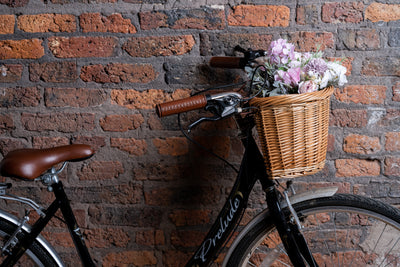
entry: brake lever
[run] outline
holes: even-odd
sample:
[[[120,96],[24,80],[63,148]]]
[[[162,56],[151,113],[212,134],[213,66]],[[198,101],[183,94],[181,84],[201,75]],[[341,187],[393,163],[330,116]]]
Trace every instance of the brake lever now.
[[[188,126],[188,133],[190,133],[192,128],[201,123],[205,121],[216,121],[222,118],[223,117],[217,116],[213,116],[215,117],[203,117],[199,119],[193,123]]]

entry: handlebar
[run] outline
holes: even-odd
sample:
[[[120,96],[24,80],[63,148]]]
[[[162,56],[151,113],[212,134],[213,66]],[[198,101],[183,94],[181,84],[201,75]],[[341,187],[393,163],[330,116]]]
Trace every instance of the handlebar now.
[[[159,117],[163,117],[171,115],[190,111],[203,108],[207,105],[207,96],[205,95],[197,95],[195,96],[194,96],[178,100],[163,103],[159,104],[156,105],[156,112]]]

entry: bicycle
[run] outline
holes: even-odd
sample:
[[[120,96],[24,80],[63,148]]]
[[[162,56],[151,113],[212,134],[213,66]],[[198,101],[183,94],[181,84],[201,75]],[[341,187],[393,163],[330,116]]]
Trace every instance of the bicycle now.
[[[160,117],[204,108],[213,113],[214,117],[202,117],[189,126],[189,130],[204,121],[216,121],[233,116],[239,128],[239,135],[245,149],[237,178],[225,203],[206,237],[186,265],[188,267],[210,265],[233,235],[245,211],[250,194],[256,182],[260,182],[266,198],[267,208],[249,222],[243,229],[228,248],[222,266],[352,266],[395,266],[400,263],[400,211],[385,203],[361,196],[337,193],[338,187],[319,188],[308,192],[295,193],[290,180],[285,186],[270,177],[266,171],[263,157],[253,136],[254,120],[245,99],[238,92],[226,92],[214,94],[197,95],[184,99],[158,105],[157,112]],[[47,149],[25,149],[12,151],[4,157],[0,164],[0,175],[31,181],[41,181],[55,196],[55,200],[46,209],[41,207],[32,200],[8,194],[7,190],[11,187],[10,183],[0,184],[0,198],[19,201],[29,206],[41,216],[31,227],[26,223],[30,217],[28,211],[23,218],[18,218],[0,209],[0,236],[3,240],[0,251],[5,258],[1,266],[11,266],[18,262],[27,267],[26,259],[39,266],[63,266],[62,260],[57,253],[40,234],[44,227],[60,208],[84,267],[95,265],[85,244],[59,177],[68,162],[78,162],[89,158],[95,153],[90,146],[75,144]],[[211,59],[211,65],[217,67],[242,68],[264,51],[245,51],[245,58],[227,57],[215,57]],[[63,165],[57,170],[54,166]]]

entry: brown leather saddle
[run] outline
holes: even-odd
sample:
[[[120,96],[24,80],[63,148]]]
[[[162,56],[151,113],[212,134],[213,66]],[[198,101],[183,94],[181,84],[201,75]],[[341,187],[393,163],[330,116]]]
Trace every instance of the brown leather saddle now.
[[[73,144],[71,145],[63,146],[45,149],[20,149],[12,151],[5,156],[0,163],[0,174],[1,176],[25,179],[32,180],[38,177],[55,165],[68,161],[79,161],[84,160],[90,157],[94,154],[94,150],[89,145],[77,144]]]

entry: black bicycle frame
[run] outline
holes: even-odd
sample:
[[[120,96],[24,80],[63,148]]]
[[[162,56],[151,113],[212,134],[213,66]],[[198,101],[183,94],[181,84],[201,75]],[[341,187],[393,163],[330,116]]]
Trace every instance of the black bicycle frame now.
[[[241,137],[245,150],[236,181],[228,198],[211,229],[195,253],[185,266],[189,267],[208,266],[216,257],[221,249],[228,241],[235,228],[238,224],[247,206],[249,195],[258,179],[261,183],[262,187],[266,194],[266,200],[273,222],[276,226],[289,257],[296,266],[305,266],[302,255],[311,266],[317,266],[312,256],[302,235],[296,225],[288,224],[280,205],[279,194],[275,184],[271,178],[267,175],[263,157],[251,133],[254,123],[251,118],[243,118],[237,115],[236,121],[241,131]],[[300,249],[300,245],[305,247]]]
[[[33,243],[36,238],[59,209],[60,209],[63,215],[64,219],[79,255],[82,263],[86,267],[94,267],[95,265],[89,253],[80,230],[77,223],[68,199],[66,195],[61,182],[59,182],[52,185],[53,190],[56,198],[45,212],[45,216],[39,218],[32,227],[30,233],[20,240],[20,241],[11,251],[10,255],[6,257],[1,266],[13,266]]]

